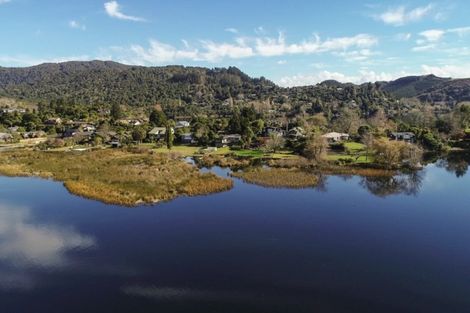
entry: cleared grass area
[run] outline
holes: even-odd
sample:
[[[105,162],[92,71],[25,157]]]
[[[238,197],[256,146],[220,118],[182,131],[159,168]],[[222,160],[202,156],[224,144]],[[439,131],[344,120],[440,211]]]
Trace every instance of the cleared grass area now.
[[[345,154],[328,154],[326,158],[330,161],[336,161],[349,160],[348,162],[360,164],[359,163],[365,164],[374,162],[374,159],[372,155],[370,155],[367,157],[364,155],[357,156]]]
[[[86,152],[55,152],[23,151],[5,152],[0,154],[0,174],[11,176],[35,176],[62,181],[67,189],[71,192],[78,195],[108,203],[131,206],[143,203],[152,203],[172,199],[181,195],[193,196],[218,192],[230,189],[234,183],[229,179],[221,178],[211,173],[200,173],[198,169],[178,159],[173,159],[164,154],[143,150],[131,151],[112,149]]]
[[[297,158],[298,156],[289,151],[282,151],[275,153],[265,153],[264,151],[260,150],[250,150],[246,149],[248,150],[233,150],[231,151],[235,156],[240,157],[261,158],[286,159],[284,158]]]
[[[158,153],[166,153],[164,154],[172,153],[176,153],[180,154],[185,157],[193,156],[199,153],[200,148],[199,147],[191,146],[187,146],[181,145],[179,146],[173,146],[171,150],[170,150],[165,147],[158,148],[154,149],[153,150]]]
[[[290,188],[304,188],[313,187],[317,185],[320,179],[314,174],[298,169],[274,168],[269,169],[256,169],[239,172],[234,172],[232,176],[239,178],[248,183],[269,187]]]
[[[343,143],[345,150],[344,152],[340,152],[336,153],[332,150],[327,156],[327,160],[334,162],[343,162],[351,164],[365,164],[374,162],[374,158],[371,152],[366,157],[366,147],[364,144],[356,142],[346,142]]]
[[[344,146],[346,150],[354,153],[355,152],[360,152],[364,150],[365,149],[365,145],[361,143],[355,142],[346,142],[345,141]]]

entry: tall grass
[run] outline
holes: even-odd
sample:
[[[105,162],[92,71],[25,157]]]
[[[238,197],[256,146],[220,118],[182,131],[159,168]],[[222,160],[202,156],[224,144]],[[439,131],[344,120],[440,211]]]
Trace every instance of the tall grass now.
[[[240,172],[234,172],[232,176],[240,178],[246,182],[263,186],[270,187],[301,188],[314,187],[319,181],[319,177],[309,172],[297,169],[276,168],[264,169],[257,168],[259,169],[253,169]]]
[[[126,205],[130,206],[141,203],[152,203],[172,199],[180,195],[199,195],[222,191],[230,189],[233,184],[231,180],[222,178],[210,173],[202,174],[194,167],[173,156],[152,152],[144,149],[128,150],[103,150],[87,152],[56,152],[22,151],[9,152],[0,154],[0,174],[14,176],[38,176],[53,179],[64,182],[65,187],[72,193],[89,198],[96,199],[108,203]]]

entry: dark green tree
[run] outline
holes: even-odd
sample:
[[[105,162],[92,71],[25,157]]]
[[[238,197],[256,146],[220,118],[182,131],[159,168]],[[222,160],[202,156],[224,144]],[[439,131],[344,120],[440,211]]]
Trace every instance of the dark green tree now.
[[[122,109],[120,105],[116,103],[114,103],[111,108],[111,110],[110,112],[112,120],[116,121],[122,118]]]

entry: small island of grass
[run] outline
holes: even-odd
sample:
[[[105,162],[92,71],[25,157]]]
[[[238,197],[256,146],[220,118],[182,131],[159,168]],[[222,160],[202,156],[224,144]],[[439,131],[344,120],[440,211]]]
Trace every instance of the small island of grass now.
[[[129,151],[109,149],[85,152],[57,152],[23,151],[19,150],[0,154],[0,174],[11,176],[35,176],[52,179],[63,182],[65,187],[72,193],[88,198],[99,200],[107,203],[131,206],[139,204],[159,202],[172,199],[182,195],[192,196],[224,191],[230,189],[233,183],[230,179],[221,178],[211,173],[201,173],[197,168],[185,163],[178,158],[172,158],[167,155],[155,153],[145,150]]]
[[[314,187],[319,182],[319,178],[314,174],[300,169],[274,168],[257,168],[259,169],[254,169],[236,172],[232,173],[232,176],[239,178],[248,183],[254,184],[266,187],[293,188],[291,189]]]

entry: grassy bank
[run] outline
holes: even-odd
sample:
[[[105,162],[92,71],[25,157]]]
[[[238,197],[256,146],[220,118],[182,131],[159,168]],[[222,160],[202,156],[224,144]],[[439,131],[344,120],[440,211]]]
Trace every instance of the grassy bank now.
[[[234,172],[232,176],[239,178],[246,182],[263,186],[268,187],[303,188],[312,187],[316,186],[319,181],[318,176],[303,170],[297,169],[275,168],[265,169],[259,168],[238,172]]]
[[[131,151],[119,150],[101,150],[86,152],[53,152],[23,151],[5,152],[0,154],[0,174],[11,176],[35,176],[52,179],[64,182],[65,187],[71,192],[78,195],[108,203],[132,206],[141,203],[152,203],[160,201],[169,200],[181,195],[187,195],[191,196],[223,191],[232,188],[232,180],[218,177],[210,173],[202,174],[194,167],[185,163],[178,159],[171,158],[167,155],[154,153],[144,150]]]

